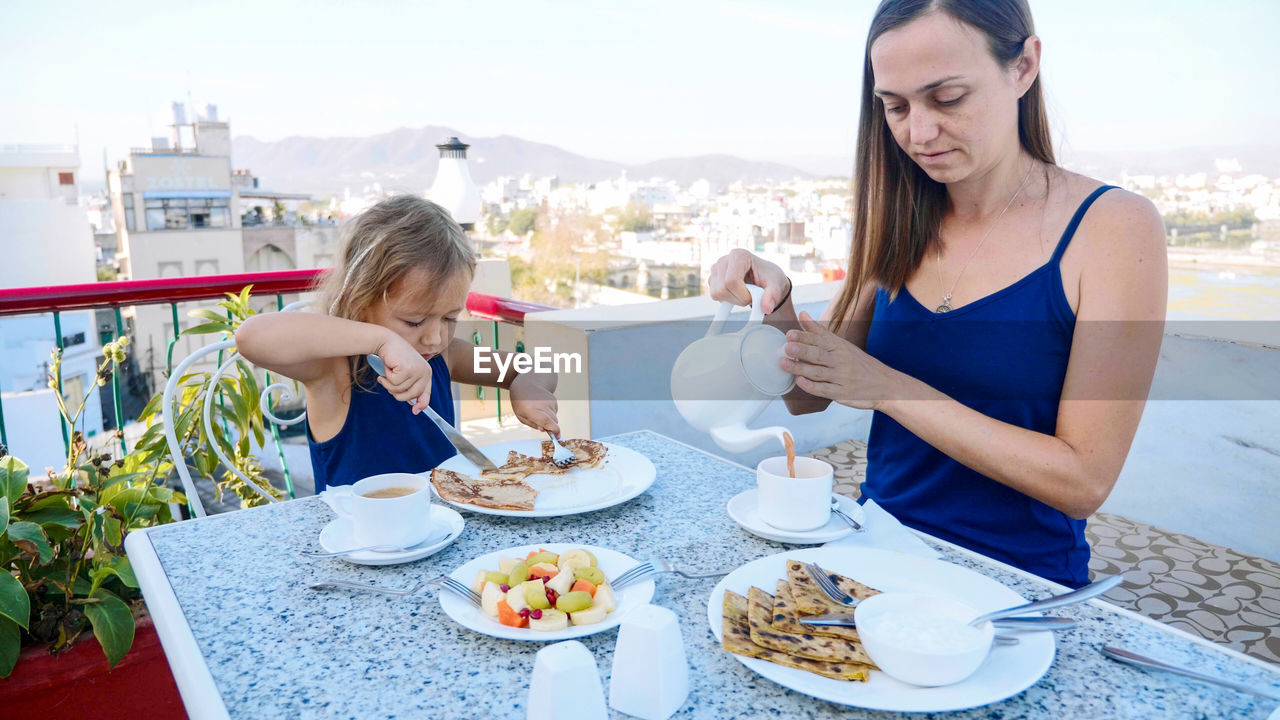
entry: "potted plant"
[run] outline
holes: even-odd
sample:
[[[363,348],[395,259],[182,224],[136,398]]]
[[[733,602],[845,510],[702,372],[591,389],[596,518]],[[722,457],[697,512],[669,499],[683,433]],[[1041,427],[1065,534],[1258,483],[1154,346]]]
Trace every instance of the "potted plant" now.
[[[174,509],[187,501],[183,495],[165,485],[174,468],[164,434],[165,417],[158,392],[138,418],[147,428],[133,450],[117,459],[109,449],[93,449],[78,428],[89,394],[72,410],[63,398],[60,377],[61,352],[53,350],[48,382],[71,434],[65,467],[33,480],[27,465],[0,446],[0,583],[0,678],[9,678],[20,658],[64,654],[90,633],[84,645],[101,647],[100,652],[72,651],[87,661],[115,669],[134,644],[139,617],[148,636],[146,644],[163,673],[173,702],[178,698],[150,624],[122,541],[130,531],[176,520]],[[201,370],[184,375],[172,417],[185,461],[203,476],[217,479],[218,489],[234,492],[245,506],[263,501],[222,465],[210,446],[217,441],[234,467],[269,488],[251,451],[250,438],[263,439],[263,421],[257,410],[258,383],[249,367],[242,363],[213,389],[221,398],[214,406],[215,429],[207,432],[199,421],[210,374]],[[207,321],[188,333],[229,332],[251,313],[247,289],[222,301],[225,317],[204,309],[190,313]],[[123,359],[130,341],[124,336],[103,346],[103,360],[96,372],[96,386],[104,386]],[[0,680],[0,707],[12,710],[11,697],[14,680]],[[25,692],[48,676],[46,667],[31,681],[16,684]],[[155,709],[157,698],[152,696],[145,707]]]

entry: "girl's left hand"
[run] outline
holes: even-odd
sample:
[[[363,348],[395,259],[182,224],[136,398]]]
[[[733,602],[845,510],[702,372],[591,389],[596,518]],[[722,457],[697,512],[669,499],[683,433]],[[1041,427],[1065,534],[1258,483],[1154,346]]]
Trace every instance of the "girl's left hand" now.
[[[558,438],[560,431],[557,415],[558,405],[555,395],[542,384],[538,382],[534,374],[520,374],[513,380],[508,390],[512,408],[518,418],[523,424],[541,431],[554,433]]]
[[[887,398],[894,379],[895,372],[855,345],[831,332],[805,312],[798,315],[802,330],[789,330],[786,336],[785,357],[781,364],[785,370],[797,376],[796,386],[814,396],[823,397],[848,406],[863,409],[876,409],[883,400]]]

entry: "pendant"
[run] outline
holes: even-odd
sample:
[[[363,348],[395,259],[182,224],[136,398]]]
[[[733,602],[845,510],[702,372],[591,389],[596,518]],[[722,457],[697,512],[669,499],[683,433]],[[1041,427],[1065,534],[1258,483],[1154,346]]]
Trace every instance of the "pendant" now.
[[[950,296],[946,296],[941,304],[935,309],[935,313],[939,314],[949,312],[953,310],[953,308],[950,303]]]

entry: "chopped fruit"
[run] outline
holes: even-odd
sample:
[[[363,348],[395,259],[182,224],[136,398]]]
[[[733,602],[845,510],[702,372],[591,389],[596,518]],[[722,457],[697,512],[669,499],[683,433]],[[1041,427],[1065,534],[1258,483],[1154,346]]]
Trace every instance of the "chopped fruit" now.
[[[573,614],[591,607],[592,601],[591,595],[585,592],[570,592],[559,597],[556,602],[556,609]]]
[[[561,554],[558,559],[557,564],[561,572],[574,568],[583,567],[595,567],[597,564],[596,559],[592,554],[585,550],[579,549],[574,549]]]
[[[528,607],[528,603],[525,596],[524,587],[521,585],[515,585],[506,594],[506,601],[511,608],[517,612],[521,609]]]
[[[572,591],[577,592],[585,592],[594,597],[598,587],[585,579],[581,579],[576,581],[572,587]]]
[[[525,563],[519,563],[509,572],[508,584],[514,587],[524,582],[529,579],[528,571],[530,566]]]
[[[519,613],[521,617],[526,618],[530,617],[532,611],[527,607],[520,610]]]
[[[554,565],[556,564],[559,556],[552,552],[541,550],[540,551],[532,553],[526,558],[526,562],[532,565],[540,563],[548,563]]]
[[[544,609],[551,606],[546,594],[545,587],[541,580],[534,579],[526,582],[520,586],[523,590],[523,594],[528,607],[532,609]]]
[[[530,619],[541,619],[543,614],[543,609],[535,609],[530,611]]]
[[[509,573],[505,573],[489,571],[485,573],[485,580],[499,585],[507,584]]]
[[[547,583],[547,587],[549,591],[553,591],[558,594],[563,594],[569,592],[574,580],[574,572],[560,572]]]
[[[617,606],[615,596],[610,585],[607,582],[598,586],[594,595],[593,606],[601,606],[605,608],[606,612],[613,612]]]
[[[536,618],[531,615],[529,622],[529,626],[531,630],[546,632],[551,632],[565,629],[568,625],[569,618],[567,614],[553,609],[541,611],[541,618]]]
[[[473,592],[480,594],[487,579],[487,571],[481,570],[476,575],[470,587]]]
[[[517,611],[513,610],[505,600],[497,602],[498,620],[501,624],[512,627],[524,627],[528,622],[527,618],[521,616]]]
[[[513,558],[501,558],[499,561],[499,569],[498,571],[504,574],[510,574],[511,570],[521,561]]]
[[[481,605],[484,612],[492,617],[498,617],[497,603],[503,600],[503,592],[498,585],[488,581],[484,586],[481,595]]]
[[[580,567],[574,569],[574,573],[575,578],[585,580],[594,585],[598,585],[604,582],[605,578],[604,573],[595,567]]]
[[[529,578],[540,577],[551,578],[558,574],[559,571],[556,565],[544,562],[533,564],[529,569]]]
[[[554,590],[548,589],[546,594],[550,603],[554,605],[557,600],[559,596],[559,593],[556,593]]]
[[[504,582],[504,583],[499,586],[499,589],[504,593],[508,592],[510,590],[510,586]]]
[[[606,618],[607,613],[603,607],[592,607],[572,612],[570,617],[574,625],[584,625],[597,623],[602,621]]]

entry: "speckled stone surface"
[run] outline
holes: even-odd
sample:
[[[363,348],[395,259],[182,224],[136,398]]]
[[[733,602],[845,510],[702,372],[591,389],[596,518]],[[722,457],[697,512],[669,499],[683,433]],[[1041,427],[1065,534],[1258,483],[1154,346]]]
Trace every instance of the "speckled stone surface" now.
[[[650,432],[604,438],[647,455],[657,468],[657,481],[646,493],[616,508],[568,518],[516,519],[464,513],[468,527],[453,546],[418,562],[379,569],[300,557],[293,550],[315,546],[319,532],[334,516],[320,500],[311,498],[162,527],[149,534],[232,718],[522,718],[534,656],[542,644],[499,640],[468,631],[445,617],[431,589],[410,599],[361,593],[308,591],[306,585],[326,578],[404,587],[446,573],[474,557],[506,547],[539,542],[574,542],[606,546],[639,558],[662,557],[695,570],[727,569],[792,547],[759,539],[740,530],[723,509],[731,496],[754,485],[753,473]],[[1085,605],[1054,612],[1078,618],[1081,627],[1059,636],[1057,656],[1046,676],[1022,694],[997,704],[945,716],[968,718],[1265,718],[1277,703],[1164,674],[1151,674],[1104,659],[1096,649],[1108,643],[1241,681],[1280,686],[1280,675],[1203,646],[1181,633],[1144,623],[1130,616]],[[662,576],[653,602],[680,615],[693,690],[676,717],[737,718],[933,717],[929,714],[899,715],[838,706],[790,691],[756,675],[719,647],[706,623],[706,601],[715,581]],[[980,571],[1027,596],[1044,596],[1047,586],[943,546],[943,559]],[[595,657],[607,692],[615,630],[581,639]]]

